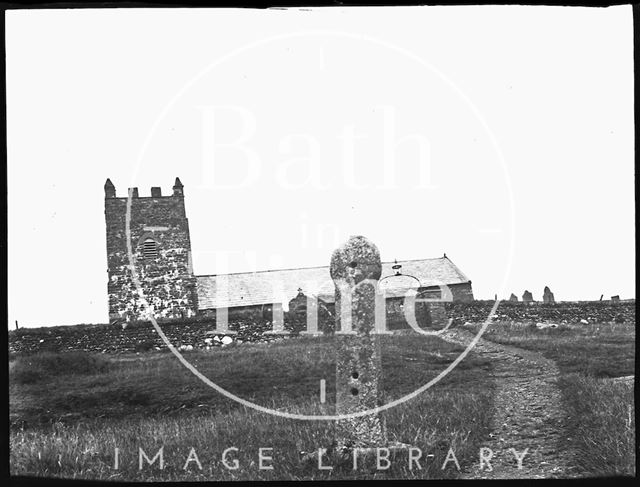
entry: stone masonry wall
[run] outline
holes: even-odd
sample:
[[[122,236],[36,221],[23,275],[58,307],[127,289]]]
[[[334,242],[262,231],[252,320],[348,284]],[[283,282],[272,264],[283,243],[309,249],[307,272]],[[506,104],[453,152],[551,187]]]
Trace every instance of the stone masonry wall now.
[[[466,283],[451,285],[449,287],[452,293],[452,297],[455,302],[463,302],[467,303],[469,302],[473,302],[474,298],[473,296],[471,282]]]
[[[41,351],[81,351],[111,353],[143,352],[157,350],[168,350],[150,323],[133,323],[125,325],[83,325],[60,327],[30,328],[9,331],[9,350],[13,353],[33,353]],[[635,301],[615,303],[588,302],[545,304],[533,304],[501,302],[493,322],[550,323],[580,325],[583,320],[589,323],[635,323]],[[223,341],[215,335],[215,319],[199,317],[161,324],[161,328],[174,346],[205,350],[224,345]],[[238,332],[225,341],[233,343],[262,342],[280,339],[277,335],[264,334],[272,328],[269,320],[229,319],[229,328]],[[453,326],[484,322],[491,310],[494,303],[490,301],[478,301],[471,303],[446,303],[445,314],[454,319]],[[285,328],[291,332],[289,336],[294,337],[305,327],[285,313]],[[319,329],[333,329],[327,324],[332,318],[320,315]]]
[[[131,201],[131,242],[135,265],[143,290],[142,297],[138,292],[133,281],[128,258],[126,232],[126,213],[128,197],[115,198],[115,189],[110,194],[106,186],[105,208],[108,272],[109,317],[111,321],[120,319],[131,321],[142,319],[149,306],[153,306],[155,316],[161,319],[188,317],[195,315],[197,304],[196,284],[191,267],[191,249],[189,231],[181,185],[177,179],[173,196],[137,197],[137,189]],[[142,251],[142,244],[148,237],[157,242],[158,258],[145,258]],[[160,193],[158,187],[154,194]]]
[[[635,300],[615,303],[610,301],[558,302],[549,304],[538,302],[529,303],[501,301],[494,314],[494,322],[510,323],[515,322],[530,324],[539,322],[561,324],[600,323],[635,323]],[[476,301],[468,303],[445,303],[447,313],[455,325],[461,325],[465,323],[482,323],[487,319],[494,305],[495,301]]]

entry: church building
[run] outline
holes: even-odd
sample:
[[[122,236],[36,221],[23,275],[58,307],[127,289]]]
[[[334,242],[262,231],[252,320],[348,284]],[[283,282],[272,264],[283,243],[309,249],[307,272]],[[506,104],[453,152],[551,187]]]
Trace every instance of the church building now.
[[[214,275],[195,275],[192,266],[189,225],[184,203],[184,186],[177,177],[171,195],[162,196],[161,187],[151,187],[151,196],[140,196],[137,188],[129,188],[129,195],[117,197],[113,183],[108,179],[104,185],[108,276],[109,316],[111,322],[144,320],[150,306],[154,315],[160,321],[204,315],[215,315],[215,309],[228,308],[230,316],[237,312],[246,313],[270,314],[276,306],[288,311],[288,303],[303,294],[328,304],[334,302],[334,285],[327,266],[295,269],[284,269]],[[388,305],[398,306],[407,289],[414,289],[419,298],[473,301],[471,282],[445,254],[444,257],[396,262],[383,262],[379,288],[384,289]],[[130,270],[129,251],[135,263],[135,273]]]

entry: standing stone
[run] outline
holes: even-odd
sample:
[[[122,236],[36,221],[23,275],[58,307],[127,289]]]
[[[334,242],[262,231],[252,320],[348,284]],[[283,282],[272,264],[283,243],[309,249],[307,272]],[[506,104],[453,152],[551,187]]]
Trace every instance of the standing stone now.
[[[509,300],[511,302],[518,302],[518,297],[513,293],[511,293]]]
[[[554,295],[550,290],[548,286],[545,286],[543,293],[543,303],[548,304],[556,303],[555,302]]]
[[[620,300],[620,296],[618,295],[614,295],[616,296],[611,296],[611,301],[614,302],[619,302]]]
[[[342,415],[371,409],[382,405],[381,390],[381,365],[380,346],[375,329],[377,284],[380,277],[382,268],[379,252],[375,245],[362,236],[352,236],[345,244],[334,251],[330,265],[330,274],[335,284],[336,366],[336,415]],[[338,420],[336,426],[336,445],[340,448],[374,448],[386,445],[386,433],[383,420],[376,414],[369,414],[353,418]]]
[[[362,236],[351,236],[347,242],[333,252],[330,265],[330,274],[335,286],[335,330],[334,337],[336,345],[336,417],[373,410],[383,404],[381,385],[381,360],[379,334],[391,334],[385,328],[385,316],[386,310],[384,296],[379,290],[378,283],[382,269],[379,252],[375,245]],[[389,456],[408,455],[410,445],[398,442],[388,443],[384,419],[376,413],[370,412],[357,417],[337,419],[334,424],[335,438],[329,449],[321,448],[313,453],[303,453],[303,461],[317,460],[320,464],[324,455],[332,457],[337,467],[347,466],[350,470],[360,468],[361,462],[378,454],[380,448],[387,448]]]
[[[533,298],[532,293],[527,290],[525,290],[522,298],[523,302],[527,302],[528,303],[533,302]]]

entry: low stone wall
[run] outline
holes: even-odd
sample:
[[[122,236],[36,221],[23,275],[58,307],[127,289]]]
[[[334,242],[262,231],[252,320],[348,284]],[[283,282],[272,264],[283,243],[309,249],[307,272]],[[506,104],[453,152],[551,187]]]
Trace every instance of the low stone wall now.
[[[590,323],[635,323],[635,299],[630,301],[614,302],[607,301],[563,302],[548,304],[537,302],[530,303],[501,301],[494,314],[493,322],[502,322],[576,324],[586,321]],[[454,320],[453,325],[460,325],[467,322],[474,323],[484,322],[488,317],[495,303],[494,301],[475,301],[471,303],[446,303],[447,314]]]
[[[143,352],[166,349],[165,345],[150,323],[135,323],[126,325],[82,325],[59,327],[27,328],[9,331],[9,351],[15,353],[32,353],[40,351],[82,351],[109,353],[120,353]],[[501,302],[495,313],[494,322],[549,323],[635,323],[635,301],[617,302],[562,302],[554,304]],[[192,319],[165,323],[160,326],[173,345],[180,348],[208,349],[226,345],[230,340],[215,336],[215,319],[198,320]],[[493,307],[494,301],[475,301],[470,303],[447,303],[445,307],[447,315],[454,320],[454,326],[466,323],[480,323],[486,320]],[[229,328],[237,333],[232,335],[233,343],[262,342],[277,340],[280,336],[263,333],[271,329],[270,321],[230,320]],[[284,328],[291,332],[289,336],[296,337],[305,324],[295,320],[289,320],[287,315]],[[323,329],[328,325],[320,321],[319,328]]]
[[[124,328],[120,325],[83,325],[77,326],[24,329],[9,331],[9,351],[15,353],[33,353],[41,351],[80,351],[111,353],[143,352],[166,349],[166,345],[150,323],[133,323]],[[159,325],[163,332],[174,346],[180,349],[189,348],[207,349],[225,345],[227,340],[222,341],[222,335],[215,335],[215,322],[194,322],[190,323],[172,322]],[[237,334],[231,335],[234,343],[255,342],[268,342],[280,337],[263,333],[271,329],[271,322],[240,322],[231,322],[228,327]],[[289,324],[288,328],[296,335],[296,331]]]

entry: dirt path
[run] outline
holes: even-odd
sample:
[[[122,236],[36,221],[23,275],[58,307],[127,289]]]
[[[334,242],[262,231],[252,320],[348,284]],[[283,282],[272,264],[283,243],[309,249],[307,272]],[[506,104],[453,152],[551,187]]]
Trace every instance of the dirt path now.
[[[491,359],[494,365],[494,375],[496,385],[495,412],[490,438],[482,445],[495,453],[490,462],[493,470],[489,472],[486,466],[480,471],[479,461],[463,474],[463,478],[473,479],[526,478],[541,478],[576,477],[571,464],[572,452],[559,450],[560,440],[565,433],[565,417],[562,410],[560,392],[556,384],[558,370],[554,362],[537,353],[480,339],[473,352]],[[464,330],[454,329],[446,333],[445,340],[467,346],[475,335]],[[511,448],[515,449],[520,455],[528,447],[520,468]]]

